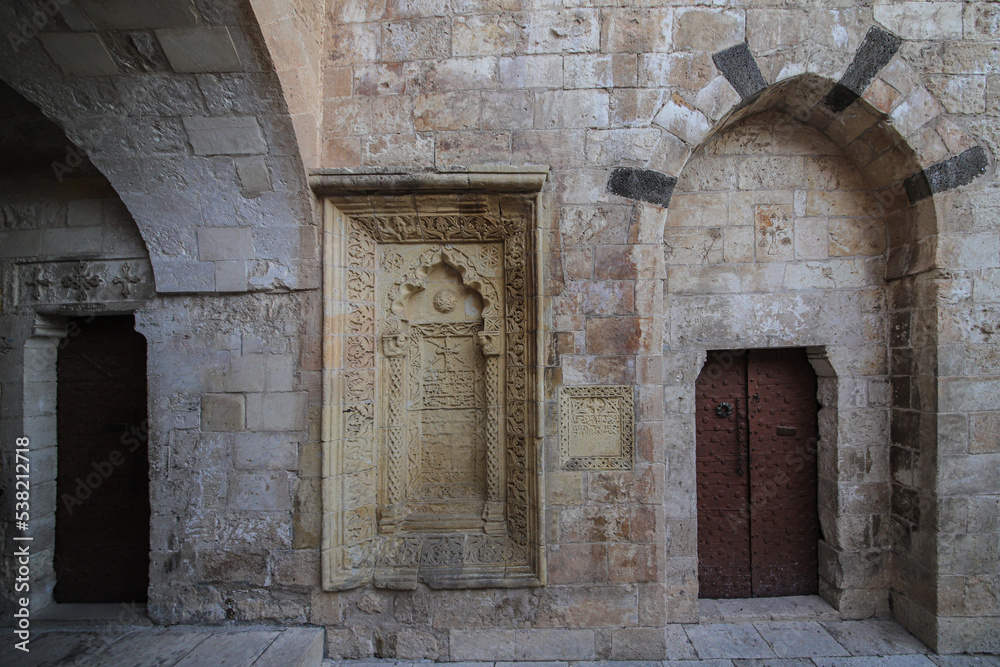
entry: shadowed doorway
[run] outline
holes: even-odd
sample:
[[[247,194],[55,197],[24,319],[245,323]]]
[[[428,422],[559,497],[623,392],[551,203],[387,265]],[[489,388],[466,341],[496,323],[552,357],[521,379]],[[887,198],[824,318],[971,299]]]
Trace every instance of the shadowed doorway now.
[[[146,339],[134,330],[134,316],[71,318],[67,323],[67,336],[60,347],[57,364],[58,463],[55,560],[56,582],[54,597],[57,603],[146,602],[148,582],[150,513],[147,432]]]

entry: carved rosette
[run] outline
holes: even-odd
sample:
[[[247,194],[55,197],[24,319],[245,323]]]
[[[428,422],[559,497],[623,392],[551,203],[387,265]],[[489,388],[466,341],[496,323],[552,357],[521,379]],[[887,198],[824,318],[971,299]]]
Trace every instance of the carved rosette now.
[[[520,194],[514,215],[499,215],[501,196],[485,195],[482,213],[429,213],[417,194],[415,211],[405,212],[397,198],[385,202],[396,210],[380,215],[378,197],[330,200],[326,237],[335,247],[326,297],[328,312],[347,311],[347,320],[326,317],[326,338],[343,342],[330,348],[343,356],[327,358],[328,369],[343,369],[344,382],[332,385],[325,457],[324,587],[330,590],[348,588],[370,581],[380,587],[408,589],[423,581],[434,587],[532,586],[542,583],[538,493],[532,451],[539,439],[532,422],[535,357],[534,274],[528,241],[534,220],[533,196]],[[378,488],[376,502],[365,501],[363,513],[357,492],[337,481],[350,466],[373,466]],[[377,384],[373,389],[358,373],[374,367]],[[370,522],[366,531],[355,524],[365,517]]]

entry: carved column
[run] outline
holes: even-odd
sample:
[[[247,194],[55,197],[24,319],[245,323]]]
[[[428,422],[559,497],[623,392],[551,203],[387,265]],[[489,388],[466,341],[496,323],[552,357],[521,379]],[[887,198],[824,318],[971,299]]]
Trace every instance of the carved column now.
[[[485,522],[484,531],[491,535],[506,535],[506,526],[504,519],[504,476],[502,468],[504,464],[502,427],[503,423],[500,401],[500,364],[503,347],[500,331],[483,331],[478,333],[479,344],[485,360],[486,371],[485,375],[487,416],[486,425],[487,493],[483,516]]]
[[[383,351],[387,361],[387,374],[385,385],[388,389],[387,419],[385,436],[386,442],[386,481],[387,497],[378,522],[382,533],[393,533],[397,531],[405,513],[404,507],[406,484],[405,419],[405,370],[406,336],[399,331],[383,335]]]

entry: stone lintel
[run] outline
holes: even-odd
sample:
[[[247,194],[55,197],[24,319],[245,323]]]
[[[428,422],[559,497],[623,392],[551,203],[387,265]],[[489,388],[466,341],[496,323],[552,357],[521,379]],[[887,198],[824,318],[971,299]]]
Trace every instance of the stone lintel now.
[[[541,190],[548,176],[549,167],[528,165],[523,167],[495,167],[473,168],[443,172],[435,171],[368,170],[360,171],[338,169],[316,170],[309,175],[310,186],[317,196],[378,193],[382,194],[427,191],[444,191],[451,192],[469,190],[495,192],[537,192]]]

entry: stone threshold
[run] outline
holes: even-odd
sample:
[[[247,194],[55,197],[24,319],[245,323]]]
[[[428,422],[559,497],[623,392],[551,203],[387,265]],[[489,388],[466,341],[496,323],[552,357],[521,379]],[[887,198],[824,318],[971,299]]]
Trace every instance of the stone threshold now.
[[[54,627],[62,629],[72,626],[105,626],[111,624],[148,627],[153,625],[146,613],[146,604],[106,603],[89,604],[69,603],[57,603],[33,613],[32,620],[41,628]]]
[[[817,595],[739,599],[699,599],[699,624],[728,623],[749,623],[767,621],[833,621],[842,620],[842,616],[834,607]]]

